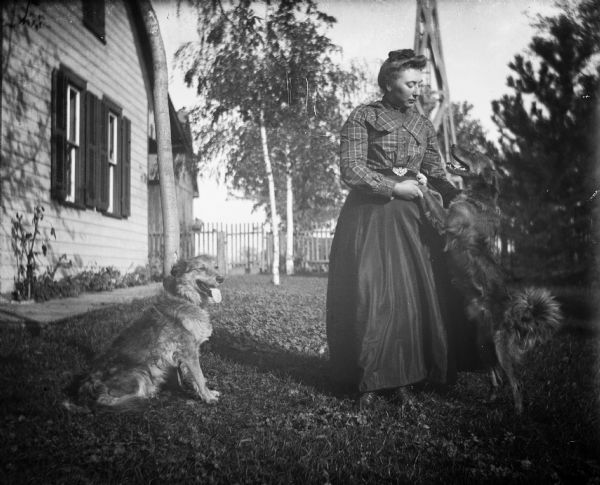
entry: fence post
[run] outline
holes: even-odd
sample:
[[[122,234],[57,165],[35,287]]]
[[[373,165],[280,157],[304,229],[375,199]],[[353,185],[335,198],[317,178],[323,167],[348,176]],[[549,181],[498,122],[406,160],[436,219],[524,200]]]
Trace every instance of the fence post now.
[[[266,272],[270,272],[272,267],[273,261],[274,244],[273,243],[274,240],[272,232],[267,232],[266,235]]]
[[[227,233],[221,230],[217,234],[217,264],[220,270],[223,274],[227,274],[227,239]]]

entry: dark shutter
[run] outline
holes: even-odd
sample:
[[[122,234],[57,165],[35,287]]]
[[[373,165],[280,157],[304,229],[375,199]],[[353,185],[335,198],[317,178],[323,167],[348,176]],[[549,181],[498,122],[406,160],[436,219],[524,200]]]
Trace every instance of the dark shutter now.
[[[122,217],[129,217],[131,212],[130,206],[131,182],[131,124],[129,119],[123,116],[121,127],[121,136],[122,140],[121,145],[122,152],[121,159],[121,213]]]
[[[90,92],[86,92],[86,122],[85,173],[85,202],[88,207],[96,207],[99,201],[100,195],[100,150],[101,111],[100,102],[98,98]]]
[[[51,161],[51,196],[60,201],[64,201],[66,197],[68,184],[67,177],[67,167],[66,118],[67,120],[66,104],[67,80],[65,74],[56,68],[53,72],[52,83],[52,108]]]
[[[99,103],[100,111],[100,122],[98,125],[99,133],[98,138],[100,141],[100,149],[99,151],[100,157],[98,165],[98,182],[97,186],[98,190],[97,209],[101,211],[106,211],[109,206],[109,177],[108,154],[108,109],[104,102]]]

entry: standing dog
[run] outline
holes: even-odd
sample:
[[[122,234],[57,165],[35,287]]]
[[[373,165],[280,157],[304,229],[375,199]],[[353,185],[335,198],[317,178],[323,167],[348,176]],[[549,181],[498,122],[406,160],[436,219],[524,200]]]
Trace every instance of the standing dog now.
[[[89,404],[120,410],[131,408],[143,399],[153,397],[170,372],[175,369],[180,384],[184,381],[190,384],[204,402],[213,403],[218,400],[219,392],[208,389],[199,361],[199,346],[211,336],[212,328],[206,307],[209,302],[220,302],[221,296],[218,287],[224,278],[217,273],[210,258],[200,256],[177,263],[163,283],[165,291],[132,325],[123,331],[106,351],[94,360],[91,371],[73,385],[78,405],[66,400],[63,404],[67,409],[75,411],[86,411]]]
[[[490,369],[492,390],[490,400],[495,400],[502,369],[512,390],[516,414],[520,414],[523,408],[521,387],[515,368],[525,353],[537,344],[547,340],[559,326],[561,318],[559,306],[547,290],[530,288],[509,291],[505,283],[506,277],[495,257],[492,248],[500,223],[500,212],[497,204],[499,177],[493,162],[485,156],[452,146],[453,161],[446,168],[451,173],[463,177],[466,189],[450,203],[447,211],[445,229],[446,245],[453,281],[464,296],[468,318],[477,325],[478,345],[483,363]]]

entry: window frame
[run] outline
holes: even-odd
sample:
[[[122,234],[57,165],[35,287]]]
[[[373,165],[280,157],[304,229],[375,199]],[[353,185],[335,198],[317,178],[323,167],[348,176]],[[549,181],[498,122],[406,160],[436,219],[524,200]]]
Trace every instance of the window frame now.
[[[84,134],[85,130],[85,117],[83,97],[87,89],[87,82],[68,67],[61,63],[54,74],[58,78],[63,78],[56,84],[53,80],[52,93],[52,137],[56,136],[57,125],[61,126],[60,130],[63,138],[61,147],[62,153],[57,153],[53,145],[52,150],[52,166],[53,170],[56,164],[54,157],[60,156],[65,158],[57,163],[63,163],[63,170],[67,170],[67,163],[70,175],[70,179],[62,181],[68,186],[60,188],[59,193],[53,193],[52,198],[57,199],[62,204],[80,209],[85,209],[85,164],[82,146],[85,142]],[[76,110],[78,119],[76,126],[79,144],[77,148],[77,159],[71,163],[69,146],[73,144],[67,139],[70,127],[69,92],[70,86],[78,91],[78,106]],[[62,100],[65,104],[59,108],[56,103]],[[62,91],[59,93],[54,91],[58,89]],[[62,115],[64,120],[58,119]]]
[[[81,97],[83,92],[74,84],[68,81],[66,85],[67,89],[66,96],[66,133],[65,133],[67,153],[66,154],[66,167],[68,171],[68,175],[67,180],[68,184],[65,202],[75,204],[76,199],[78,171],[83,170],[82,163],[82,131],[81,127],[83,110],[81,104]],[[76,92],[76,106],[74,112],[76,120],[72,124],[71,115],[71,99],[70,92]],[[70,132],[74,126],[76,136],[72,139]]]
[[[121,201],[122,193],[122,178],[121,174],[122,168],[122,163],[121,135],[123,127],[122,107],[104,94],[102,101],[106,108],[106,139],[107,143],[106,150],[106,162],[108,166],[108,206],[104,213],[105,215],[113,217],[122,218],[122,213]],[[114,119],[113,131],[114,137],[114,155],[111,159],[111,135],[110,131],[111,125],[111,118]]]
[[[61,63],[52,73],[52,93],[51,116],[52,120],[51,157],[51,197],[62,205],[84,210],[89,209],[116,218],[129,218],[131,211],[131,123],[123,114],[123,108],[107,96],[100,97],[87,90],[87,82]],[[111,158],[109,161],[110,143],[114,144]],[[112,127],[112,141],[108,132]]]

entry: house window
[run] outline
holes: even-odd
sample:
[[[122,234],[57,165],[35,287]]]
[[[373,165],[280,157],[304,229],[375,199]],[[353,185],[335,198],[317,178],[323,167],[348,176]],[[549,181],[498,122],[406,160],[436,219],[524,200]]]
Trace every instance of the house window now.
[[[81,165],[80,146],[80,142],[81,136],[80,131],[81,95],[81,91],[69,83],[67,90],[67,94],[66,99],[67,103],[66,110],[68,118],[67,123],[66,142],[67,146],[66,177],[67,184],[65,201],[75,203],[75,192],[77,180],[76,177],[77,172],[82,169]]]
[[[128,217],[130,213],[130,151],[131,125],[129,119],[122,115],[122,108],[106,97],[101,99],[86,89],[86,83],[65,67],[61,67],[53,72],[52,103],[52,128],[51,193],[53,198],[64,204],[73,206],[80,209],[93,209],[114,217]]]
[[[52,83],[52,153],[51,184],[52,196],[59,201],[72,204],[79,207],[84,207],[84,197],[85,171],[83,162],[84,118],[83,94],[86,89],[86,82],[63,66],[59,69],[54,71]]]
[[[83,0],[82,4],[83,12],[83,23],[97,38],[103,42],[105,42],[105,0]]]

